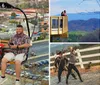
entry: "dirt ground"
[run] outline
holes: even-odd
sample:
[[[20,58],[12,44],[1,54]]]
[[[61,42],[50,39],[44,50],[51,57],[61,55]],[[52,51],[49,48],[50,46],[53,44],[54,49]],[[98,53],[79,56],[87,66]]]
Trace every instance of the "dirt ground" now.
[[[94,67],[94,66],[89,69],[82,69],[78,68],[81,74],[82,78],[84,82],[80,82],[79,78],[78,77],[77,75],[77,79],[78,80],[73,79],[71,75],[69,78],[69,85],[100,85],[100,66],[96,66]],[[51,72],[51,76],[50,81],[51,85],[66,85],[66,81],[64,80],[66,80],[66,76],[67,72],[63,72],[62,76],[62,80],[61,83],[57,84],[58,80],[57,76],[57,72],[55,73],[53,69]],[[78,74],[74,74],[76,75]]]

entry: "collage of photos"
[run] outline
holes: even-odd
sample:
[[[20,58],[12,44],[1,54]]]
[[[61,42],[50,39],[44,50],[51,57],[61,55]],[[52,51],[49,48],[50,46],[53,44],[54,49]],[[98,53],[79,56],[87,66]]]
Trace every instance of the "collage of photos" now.
[[[100,85],[100,0],[0,0],[0,85]]]

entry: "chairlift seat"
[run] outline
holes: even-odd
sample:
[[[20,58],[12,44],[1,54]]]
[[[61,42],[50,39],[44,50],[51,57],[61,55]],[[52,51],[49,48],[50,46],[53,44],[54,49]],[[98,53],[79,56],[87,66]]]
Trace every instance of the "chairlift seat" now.
[[[1,49],[2,51],[1,56],[2,58],[0,59],[2,59],[5,53],[12,52],[11,49],[7,48],[3,48]],[[26,55],[26,59],[20,64],[23,64],[27,61],[28,57],[28,52]],[[15,61],[11,60],[13,61],[8,61],[9,64],[15,64]],[[1,46],[3,47],[3,45]],[[28,49],[29,49],[29,48],[28,47]]]

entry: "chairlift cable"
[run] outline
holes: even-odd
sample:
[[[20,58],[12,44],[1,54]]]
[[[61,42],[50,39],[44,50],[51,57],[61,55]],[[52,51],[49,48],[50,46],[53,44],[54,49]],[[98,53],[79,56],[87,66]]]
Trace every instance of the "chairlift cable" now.
[[[99,1],[97,0],[96,1],[100,8],[100,1],[99,3],[100,0]]]

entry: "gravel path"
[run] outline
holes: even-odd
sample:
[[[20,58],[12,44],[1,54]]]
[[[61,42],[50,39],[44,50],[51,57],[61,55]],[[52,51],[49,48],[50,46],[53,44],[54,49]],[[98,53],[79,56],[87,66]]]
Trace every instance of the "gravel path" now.
[[[90,72],[83,74],[81,74],[82,78],[84,82],[80,82],[79,79],[75,80],[70,76],[69,79],[69,85],[100,85],[100,71],[96,71],[98,72]],[[58,81],[57,76],[51,77],[51,78],[50,82],[51,80],[51,85],[66,85],[66,81],[65,83],[66,77],[64,76],[62,76],[62,82],[58,84],[57,83]]]

